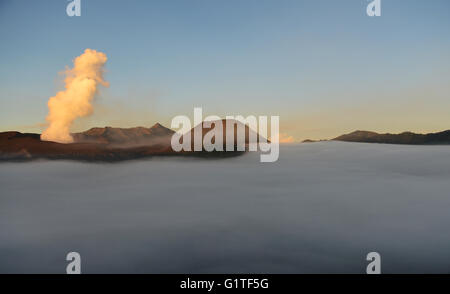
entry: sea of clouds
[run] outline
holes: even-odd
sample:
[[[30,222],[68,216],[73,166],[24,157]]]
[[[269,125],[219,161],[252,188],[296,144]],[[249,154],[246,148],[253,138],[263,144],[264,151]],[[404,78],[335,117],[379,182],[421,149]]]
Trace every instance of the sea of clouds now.
[[[449,146],[411,146],[331,142],[316,143],[282,146],[279,160],[274,163],[260,163],[258,153],[223,159],[163,158],[107,164],[60,161],[43,161],[27,163],[0,163],[0,273],[65,273],[67,252],[74,251],[81,253],[82,273],[365,273],[367,252],[375,251],[381,254],[382,273],[450,273],[450,150]]]

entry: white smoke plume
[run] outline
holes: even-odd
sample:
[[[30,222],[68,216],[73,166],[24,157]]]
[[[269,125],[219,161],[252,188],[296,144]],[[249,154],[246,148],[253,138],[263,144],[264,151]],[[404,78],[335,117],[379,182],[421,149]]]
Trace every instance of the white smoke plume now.
[[[41,135],[42,140],[64,143],[69,143],[74,141],[70,133],[70,127],[76,118],[88,116],[93,112],[93,107],[91,103],[98,90],[98,85],[109,86],[108,82],[103,79],[104,67],[108,57],[103,53],[90,49],[86,49],[83,54],[75,58],[73,69],[69,68],[65,70],[65,90],[59,92],[48,100],[49,115],[45,118],[49,123],[48,127]]]

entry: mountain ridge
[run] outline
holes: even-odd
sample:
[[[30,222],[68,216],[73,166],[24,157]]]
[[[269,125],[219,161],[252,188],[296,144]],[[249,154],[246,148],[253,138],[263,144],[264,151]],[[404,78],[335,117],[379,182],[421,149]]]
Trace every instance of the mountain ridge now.
[[[183,151],[177,152],[172,149],[171,144],[171,139],[174,131],[157,123],[150,128],[140,127],[127,128],[99,127],[95,127],[83,132],[72,134],[74,141],[73,143],[61,143],[41,140],[40,134],[32,133],[23,133],[15,131],[0,132],[0,161],[27,161],[35,159],[60,159],[86,161],[106,161],[111,162],[135,159],[156,156],[186,156],[209,157],[215,158],[220,157],[238,156],[244,153],[243,151],[226,152],[219,151],[207,152],[203,150],[198,152],[188,151]]]
[[[445,145],[450,144],[450,130],[447,130],[440,132],[421,134],[410,132],[408,131],[397,134],[385,133],[381,134],[376,132],[358,130],[353,132],[339,136],[331,140],[337,141],[371,143],[399,144],[410,145],[425,145],[440,144]]]
[[[0,161],[22,161],[42,158],[47,159],[65,159],[87,161],[120,161],[155,156],[166,155],[212,157],[224,157],[240,155],[247,151],[249,143],[257,143],[250,141],[249,133],[255,132],[245,125],[245,141],[241,142],[245,146],[245,151],[225,152],[220,151],[206,152],[203,148],[200,152],[186,151],[176,152],[172,149],[171,140],[174,131],[158,123],[149,128],[141,127],[125,128],[95,127],[83,132],[73,134],[75,142],[71,143],[60,143],[48,141],[41,141],[40,134],[32,133],[23,133],[15,131],[0,132]],[[418,145],[450,145],[450,130],[435,133],[421,134],[410,132],[403,132],[399,134],[380,134],[375,132],[359,130],[336,137],[332,141]],[[211,127],[206,127],[202,121],[201,126],[203,130],[201,134],[202,140],[215,122],[211,122]],[[191,138],[193,143],[193,134],[195,129],[200,127],[200,123],[185,134]],[[226,143],[225,130],[226,120],[222,120],[224,133],[223,142]],[[234,150],[236,150],[236,130],[237,126],[235,123],[235,139]],[[303,142],[315,142],[310,139]]]
[[[170,138],[175,132],[170,129],[165,127],[158,123],[149,128],[143,127],[142,126],[127,128],[120,128],[107,126],[105,127],[94,127],[84,132],[74,133],[71,134],[74,139],[74,143],[79,143],[83,142],[88,143],[96,143],[112,145],[121,145],[125,144],[129,146],[136,145],[134,146],[143,145],[152,145],[156,143],[170,143]]]

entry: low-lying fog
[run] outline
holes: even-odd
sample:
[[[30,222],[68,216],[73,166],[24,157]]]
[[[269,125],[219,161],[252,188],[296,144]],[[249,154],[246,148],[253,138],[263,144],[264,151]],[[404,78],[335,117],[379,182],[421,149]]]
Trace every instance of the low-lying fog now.
[[[81,253],[83,273],[365,273],[367,253],[373,251],[381,253],[382,273],[450,272],[450,146],[411,146],[323,142],[282,147],[279,162],[261,164],[257,153],[226,159],[158,158],[124,163],[94,164],[62,161],[0,164],[0,273],[65,273],[67,252],[74,251]]]

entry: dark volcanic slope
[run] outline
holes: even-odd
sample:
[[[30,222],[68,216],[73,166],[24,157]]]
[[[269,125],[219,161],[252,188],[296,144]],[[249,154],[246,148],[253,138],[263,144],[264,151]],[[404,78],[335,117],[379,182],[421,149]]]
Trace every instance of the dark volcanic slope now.
[[[425,134],[418,134],[410,132],[406,132],[399,134],[379,134],[374,132],[364,131],[356,131],[349,134],[342,135],[332,140],[338,141],[355,142],[376,143],[399,144],[426,145],[424,144],[450,144],[450,130],[441,132]]]
[[[155,155],[168,155],[174,153],[170,147],[164,144],[148,146],[144,146],[128,148],[111,147],[105,144],[91,143],[79,143],[63,144],[54,142],[40,141],[40,134],[25,134],[17,132],[0,133],[0,160],[27,160],[40,158],[53,159],[67,159],[97,161],[114,161],[132,159]]]

